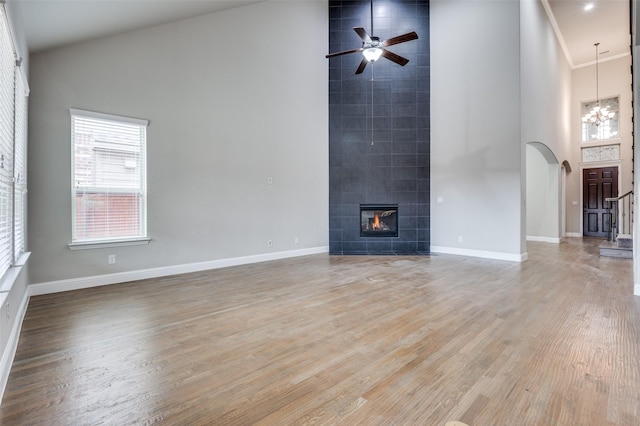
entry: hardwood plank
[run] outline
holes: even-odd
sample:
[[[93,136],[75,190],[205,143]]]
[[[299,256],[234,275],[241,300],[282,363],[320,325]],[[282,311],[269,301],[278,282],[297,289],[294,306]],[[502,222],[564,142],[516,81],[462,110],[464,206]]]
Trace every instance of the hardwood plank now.
[[[473,425],[640,425],[640,298],[633,296],[632,264],[629,260],[598,257],[598,240],[567,239],[560,244],[528,243],[529,260],[523,264],[446,255],[411,257],[311,256],[35,297],[31,298],[0,413],[1,425],[186,424],[348,424],[410,424],[443,425],[451,420]]]

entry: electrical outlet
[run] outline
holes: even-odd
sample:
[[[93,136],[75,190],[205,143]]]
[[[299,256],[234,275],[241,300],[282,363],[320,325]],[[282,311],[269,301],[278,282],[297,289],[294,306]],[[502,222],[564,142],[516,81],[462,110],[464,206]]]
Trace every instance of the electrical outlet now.
[[[300,238],[296,237],[294,239],[294,244],[299,244],[299,239]]]
[[[11,315],[10,306],[10,302],[7,302],[6,305],[6,315],[7,319],[10,319]]]
[[[461,243],[463,242],[463,236],[458,236],[458,242]]]
[[[112,254],[108,256],[108,264],[115,264],[116,262],[116,255],[114,254]]]

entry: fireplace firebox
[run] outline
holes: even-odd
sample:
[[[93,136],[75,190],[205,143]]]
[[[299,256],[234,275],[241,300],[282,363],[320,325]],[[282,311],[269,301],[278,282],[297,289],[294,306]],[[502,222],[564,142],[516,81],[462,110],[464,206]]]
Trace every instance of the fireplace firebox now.
[[[360,221],[361,225],[360,234],[361,237],[398,237],[398,204],[360,204]]]

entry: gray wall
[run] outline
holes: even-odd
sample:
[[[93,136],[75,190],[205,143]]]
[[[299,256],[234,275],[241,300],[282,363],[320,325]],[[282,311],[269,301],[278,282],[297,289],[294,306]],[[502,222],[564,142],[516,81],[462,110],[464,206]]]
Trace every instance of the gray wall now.
[[[581,142],[580,121],[582,115],[581,108],[582,102],[596,100],[596,92],[595,65],[575,69],[573,73],[572,86],[572,140],[575,152],[576,178],[574,184],[577,190],[572,192],[573,200],[581,200],[581,169],[587,168],[600,167],[602,164],[582,162],[581,155],[581,147],[587,146],[605,145],[609,143],[615,143],[620,145],[619,179],[619,196],[633,189],[633,124],[632,93],[631,89],[632,77],[630,72],[631,66],[631,57],[628,56],[605,61],[599,63],[599,99],[619,96],[619,138],[608,142],[593,142],[585,144]],[[574,226],[577,232],[582,232],[579,215]]]
[[[640,39],[638,35],[640,31],[640,8],[637,1],[632,2],[632,14],[633,18],[632,31],[632,40],[633,44],[632,48],[633,56],[633,80],[636,82],[640,81],[640,63],[637,62],[640,57]],[[633,247],[634,259],[634,295],[640,296],[640,255],[638,254],[640,250],[640,226],[637,225],[640,223],[640,208],[635,208],[633,217],[634,223]],[[640,91],[636,83],[634,90],[633,97],[633,107],[636,111],[640,110]],[[640,176],[640,161],[634,161],[634,176]],[[633,128],[634,134],[640,134],[640,125],[637,119],[633,124]],[[634,158],[640,158],[640,147],[634,143]],[[634,190],[634,205],[639,206],[639,191]]]
[[[431,50],[431,235],[432,251],[446,251],[473,254],[487,252],[518,260],[524,252],[523,198],[522,179],[524,148],[521,144],[520,99],[520,15],[519,2],[505,1],[465,1],[438,0],[430,2]]]
[[[436,0],[431,2],[432,60],[431,146],[432,188],[432,250],[503,257],[515,260],[526,258],[527,191],[526,144],[530,142],[542,143],[551,150],[560,163],[575,164],[575,151],[571,143],[571,70],[540,1],[536,0],[508,1],[450,1]],[[548,170],[543,179],[560,176],[557,172]],[[553,217],[549,223],[558,223]]]
[[[556,160],[549,161],[533,144],[526,144],[526,212],[527,216],[526,227],[527,239],[551,242],[557,242],[560,236],[559,221],[559,177],[560,167]]]
[[[536,161],[529,158],[529,153],[534,156],[539,155],[537,151],[528,146],[525,152],[527,156],[526,168],[526,218],[527,236],[548,238],[560,238],[561,202],[566,210],[567,232],[575,232],[574,224],[579,221],[580,209],[565,200],[560,200],[560,165],[564,160],[571,166],[572,170],[576,170],[575,148],[571,139],[572,71],[540,1],[536,0],[525,0],[520,2],[521,12],[521,52],[522,102],[521,116],[523,144],[533,143],[542,144],[553,153],[554,161],[534,167]],[[573,180],[579,180],[579,172],[567,175],[567,199],[575,199]],[[537,197],[528,197],[538,193]],[[531,165],[534,170],[528,170]]]
[[[31,59],[31,86],[29,175],[31,281],[35,283],[273,253],[328,247],[328,120],[326,44],[328,21],[326,1],[271,1],[35,54]],[[67,248],[71,235],[70,128],[69,107],[151,120],[148,133],[148,230],[152,240],[149,245],[72,251]],[[107,255],[116,254],[117,264],[107,265]]]

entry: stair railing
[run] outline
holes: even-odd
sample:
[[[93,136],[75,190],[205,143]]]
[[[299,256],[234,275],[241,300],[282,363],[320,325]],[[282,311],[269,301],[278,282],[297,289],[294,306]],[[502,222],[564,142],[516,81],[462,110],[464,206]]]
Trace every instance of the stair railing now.
[[[605,202],[609,202],[608,210],[611,218],[610,233],[610,240],[615,242],[619,234],[632,234],[633,202],[633,190],[632,190],[618,197],[605,198]]]

